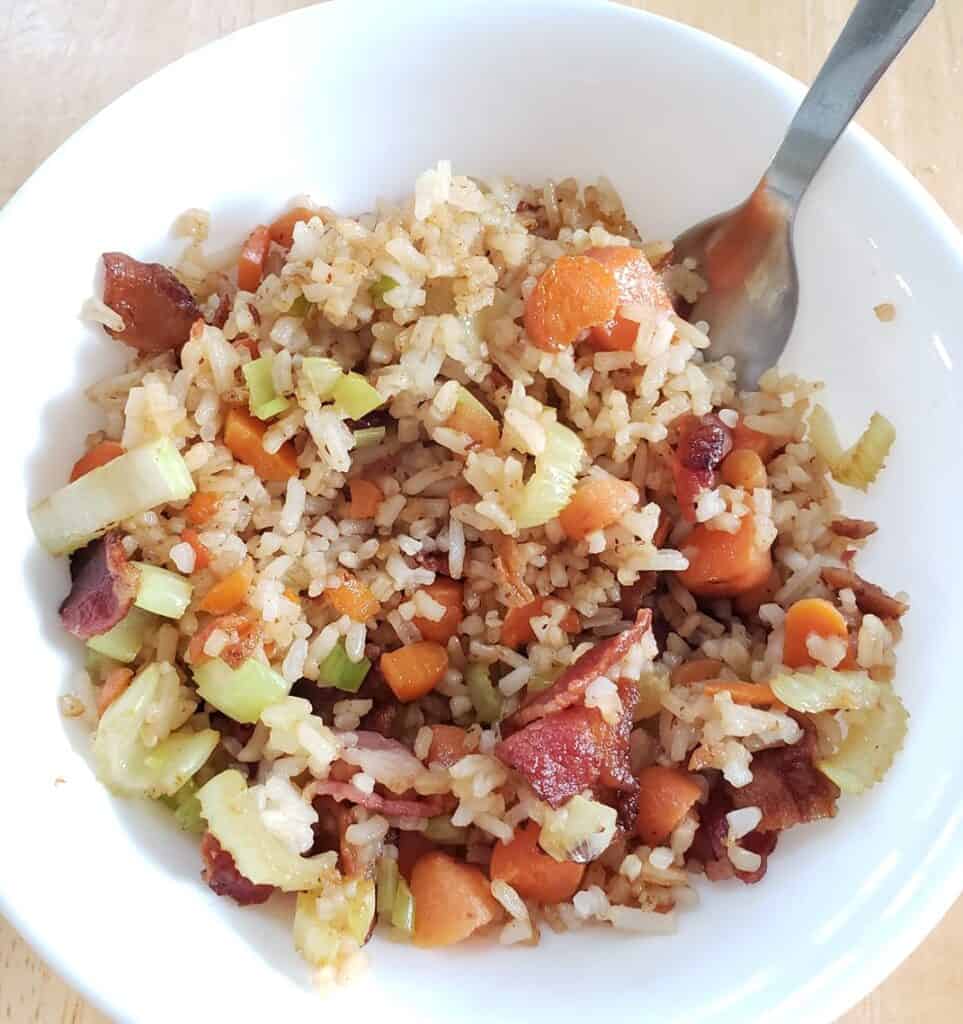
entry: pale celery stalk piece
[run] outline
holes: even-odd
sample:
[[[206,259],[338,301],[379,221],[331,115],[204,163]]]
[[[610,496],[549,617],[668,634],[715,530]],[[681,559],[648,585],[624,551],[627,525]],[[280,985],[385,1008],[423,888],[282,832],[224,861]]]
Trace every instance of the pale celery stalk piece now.
[[[384,298],[387,293],[399,286],[399,282],[389,275],[383,273],[375,282],[370,285],[369,291],[373,303],[377,305],[379,303],[384,304]]]
[[[235,670],[219,658],[211,658],[194,667],[193,675],[199,694],[206,702],[237,722],[248,724],[256,723],[265,709],[281,701],[288,695],[290,684],[278,673],[255,658],[250,658]]]
[[[299,894],[295,908],[294,937],[295,949],[314,967],[334,966],[344,956],[360,948],[365,942],[375,915],[375,886],[372,879],[346,879],[327,885],[321,891]],[[322,919],[318,912],[318,897],[335,904],[337,908],[333,916]]]
[[[514,518],[519,528],[524,529],[541,525],[556,517],[569,502],[575,489],[575,483],[584,455],[584,447],[581,441],[572,431],[557,422],[546,428],[546,447],[535,461],[535,471],[526,483],[514,510]]]
[[[415,902],[408,884],[404,877],[399,876],[390,918],[392,925],[407,935],[412,935],[414,928]]]
[[[343,639],[339,639],[332,650],[319,667],[318,685],[334,687],[345,692],[356,693],[360,688],[371,667],[371,661],[363,657],[359,662],[352,662],[347,655]]]
[[[210,729],[193,732],[184,727],[152,747],[146,746],[142,738],[142,731],[163,689],[180,685],[173,667],[166,663],[152,663],[139,672],[127,689],[104,711],[93,740],[93,752],[98,777],[111,791],[123,795],[157,798],[173,796],[201,769],[219,742],[219,733]]]
[[[200,803],[197,797],[198,785],[193,777],[173,795],[162,797],[161,801],[173,811],[173,815],[178,826],[184,831],[197,834],[203,833],[206,828],[201,813]]]
[[[231,855],[239,872],[256,884],[271,885],[288,892],[302,892],[317,889],[324,881],[336,877],[336,854],[329,852],[308,858],[300,856],[265,826],[262,820],[256,796],[248,787],[244,776],[234,768],[222,772],[206,783],[197,793],[208,828],[224,850]]]
[[[274,353],[269,352],[243,366],[242,371],[248,386],[250,412],[259,419],[266,420],[287,410],[291,403],[286,397],[278,394],[274,386],[273,373]]]
[[[543,819],[538,841],[543,850],[557,861],[590,862],[607,849],[615,835],[617,814],[615,809],[577,794],[556,810],[548,810]]]
[[[355,448],[358,449],[375,446],[383,441],[386,435],[386,427],[376,427],[364,428],[353,431]]]
[[[480,663],[470,663],[467,668],[465,674],[465,680],[469,693],[470,698],[478,719],[483,724],[493,724],[500,719],[502,708],[502,699],[500,691],[492,683],[488,666]]]
[[[849,449],[843,450],[831,418],[823,406],[817,404],[811,411],[809,419],[809,440],[830,468],[831,475],[837,482],[865,491],[874,482],[882,468],[895,440],[895,430],[891,423],[879,413],[873,413],[866,429]]]
[[[330,399],[338,382],[344,375],[342,368],[335,360],[323,357],[304,357],[301,363],[301,374],[317,397],[322,400]]]
[[[423,833],[426,838],[439,844],[456,845],[466,843],[468,831],[466,827],[453,826],[450,816],[438,816],[429,819]]]
[[[135,605],[145,611],[168,618],[178,620],[183,616],[189,605],[192,596],[193,586],[187,578],[177,573],[143,562],[133,562],[140,573]]]
[[[360,419],[383,404],[385,400],[380,394],[361,374],[350,372],[340,378],[335,385],[332,394],[337,408],[352,419]]]
[[[163,437],[139,446],[87,473],[53,493],[30,511],[30,520],[38,540],[52,555],[63,555],[83,546],[123,520],[143,513],[163,504],[185,500],[194,492],[195,486],[184,460],[171,440]]]
[[[847,735],[833,756],[816,761],[816,767],[845,793],[852,794],[862,793],[882,780],[904,743],[909,715],[901,701],[887,685],[880,687],[880,699],[875,707],[846,713]]]
[[[88,649],[117,662],[128,664],[135,660],[143,645],[147,632],[157,623],[153,615],[135,605],[130,609],[125,617],[107,632],[91,637],[86,641]]]
[[[670,685],[669,674],[664,671],[654,670],[642,673],[636,684],[639,696],[633,714],[633,720],[639,722],[658,714],[662,709],[662,698],[669,693]]]
[[[806,713],[815,713],[832,710],[859,710],[876,706],[880,700],[881,686],[862,671],[837,671],[822,667],[816,667],[811,669],[780,673],[771,681],[771,688],[778,699],[792,709]]]
[[[399,871],[397,861],[390,857],[383,856],[379,859],[377,867],[377,890],[376,905],[379,919],[385,922],[389,922],[393,908],[399,877]]]

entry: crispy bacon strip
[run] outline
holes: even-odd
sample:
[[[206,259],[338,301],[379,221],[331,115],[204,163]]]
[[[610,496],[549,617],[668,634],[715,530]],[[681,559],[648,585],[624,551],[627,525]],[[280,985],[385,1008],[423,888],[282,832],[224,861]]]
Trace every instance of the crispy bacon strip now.
[[[899,618],[909,610],[909,604],[893,597],[880,587],[865,580],[850,569],[838,567],[824,567],[821,574],[826,585],[836,591],[846,588],[853,589],[857,605],[863,613],[873,614],[885,619]]]
[[[778,832],[763,833],[757,830],[740,839],[739,845],[760,855],[761,863],[757,871],[749,872],[737,870],[729,859],[726,844],[728,825],[726,815],[732,808],[732,804],[722,786],[717,786],[712,792],[708,801],[700,810],[700,825],[688,856],[702,862],[707,877],[713,882],[735,877],[747,884],[754,884],[763,878],[767,870],[769,855],[774,851],[778,838]]]
[[[521,728],[538,719],[570,707],[581,700],[589,684],[596,678],[603,675],[624,658],[631,648],[642,640],[651,627],[651,610],[640,608],[636,624],[623,632],[600,642],[569,666],[548,689],[529,698],[502,725],[503,734]]]
[[[156,353],[179,348],[188,340],[192,324],[201,314],[192,294],[167,267],[156,263],[142,263],[123,253],[103,253],[105,272],[103,302],[124,319],[124,329],[118,332],[105,328],[113,337],[143,352]]]
[[[842,537],[857,540],[865,539],[877,532],[878,527],[875,522],[866,520],[845,517],[841,517],[832,521],[830,525],[832,532]]]
[[[313,801],[316,796],[330,796],[336,801],[357,804],[377,813],[394,817],[417,818],[430,818],[443,812],[443,803],[435,796],[416,799],[406,799],[386,798],[377,793],[365,793],[349,782],[342,782],[329,779],[310,783],[304,790],[305,797]]]
[[[358,854],[358,849],[347,841],[345,834],[349,826],[354,823],[356,816],[354,807],[344,806],[330,796],[316,796],[312,802],[312,806],[318,814],[318,822],[313,826],[314,836],[314,843],[308,855],[312,856],[329,851],[336,851],[339,856],[339,869],[346,876],[358,874],[362,866]]]
[[[131,607],[137,592],[139,573],[128,561],[119,532],[111,532],[73,553],[70,559],[71,589],[59,610],[64,627],[75,636],[84,640],[106,632],[123,619]]]
[[[717,469],[734,446],[731,431],[716,415],[711,413],[701,417],[688,416],[682,421],[671,465],[680,513],[688,522],[695,522],[695,504],[701,491],[715,487]]]
[[[275,890],[274,886],[254,883],[244,876],[237,870],[233,857],[223,849],[212,833],[206,832],[201,842],[201,854],[204,865],[202,872],[202,878],[215,893],[222,896],[228,896],[241,906],[246,906],[264,903]]]

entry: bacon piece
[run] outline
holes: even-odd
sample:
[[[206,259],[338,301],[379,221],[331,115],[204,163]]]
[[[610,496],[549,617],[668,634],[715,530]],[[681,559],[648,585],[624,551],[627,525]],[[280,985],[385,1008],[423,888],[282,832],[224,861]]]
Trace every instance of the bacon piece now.
[[[221,896],[228,896],[241,906],[246,906],[264,903],[275,890],[274,886],[254,883],[244,876],[237,870],[233,857],[223,849],[214,835],[207,831],[201,842],[201,853],[204,864],[201,877],[215,893]]]
[[[191,327],[201,314],[192,294],[167,267],[154,263],[142,263],[123,253],[114,252],[102,254],[105,271],[103,302],[123,318],[125,326],[120,332],[105,328],[111,336],[140,351],[154,353],[180,348],[188,339]]]
[[[233,299],[229,294],[225,293],[220,295],[218,304],[209,321],[210,324],[218,328],[223,328],[229,318],[233,305]]]
[[[72,554],[70,560],[71,590],[58,610],[64,626],[72,635],[84,640],[106,632],[123,619],[133,604],[139,581],[139,571],[129,563],[124,549],[121,532],[112,531]]]
[[[413,556],[413,560],[421,567],[438,574],[447,575],[449,571],[449,558],[447,553],[439,551],[426,552],[420,551]]]
[[[609,725],[596,708],[570,707],[539,718],[497,745],[495,751],[496,756],[526,779],[538,796],[556,808],[571,797],[587,789],[634,793],[639,784],[632,774],[629,759],[629,742],[636,691],[634,684],[620,684],[623,713],[617,726]]]
[[[675,483],[676,495],[682,517],[690,522],[695,522],[695,504],[701,491],[715,487],[718,467],[733,448],[732,431],[714,414],[708,414],[702,417],[686,416],[681,424],[671,466]]]
[[[838,567],[824,567],[821,574],[824,583],[833,590],[848,588],[853,590],[857,606],[865,613],[876,615],[884,619],[899,618],[909,610],[909,604],[891,596],[880,587],[865,580],[850,569]]]
[[[637,623],[623,632],[599,642],[562,673],[551,687],[529,698],[502,725],[503,736],[510,731],[521,728],[537,719],[572,706],[581,700],[589,684],[596,678],[605,674],[614,666],[621,661],[635,644],[639,643],[650,629],[652,616],[650,609],[639,609]]]
[[[864,539],[874,534],[878,529],[877,523],[871,521],[845,517],[841,517],[832,521],[830,525],[831,530],[839,536],[856,540]]]
[[[228,641],[218,657],[234,669],[239,668],[254,652],[261,642],[262,636],[259,624],[247,615],[231,613],[210,620],[192,636],[186,654],[188,664],[197,665],[209,658],[204,653],[204,647],[213,630],[219,629],[228,634]]]
[[[657,584],[657,574],[653,571],[647,571],[641,573],[637,581],[629,586],[623,586],[621,589],[619,605],[624,618],[629,619],[636,617],[641,607],[643,600],[655,592]]]
[[[376,813],[397,817],[414,818],[431,818],[443,812],[443,803],[435,796],[416,799],[403,799],[387,798],[377,793],[365,793],[349,782],[340,782],[329,779],[310,783],[304,790],[305,795],[313,801],[316,796],[330,796],[336,801],[358,804]]]
[[[804,730],[803,736],[796,744],[759,751],[754,754],[750,766],[753,778],[749,784],[738,788],[725,784],[728,795],[734,807],[758,806],[763,816],[756,830],[766,832],[783,830],[798,824],[835,816],[837,800],[840,794],[838,787],[815,767],[816,731],[809,721],[799,716],[794,716]]]
[[[757,871],[749,872],[737,870],[729,859],[726,844],[728,829],[727,813],[732,809],[732,803],[721,785],[711,791],[709,801],[700,809],[700,825],[687,856],[702,862],[707,877],[713,882],[735,877],[747,884],[754,884],[763,878],[767,870],[768,856],[774,851],[778,838],[778,832],[763,833],[757,830],[745,835],[739,842],[740,846],[761,856],[761,863]]]
[[[317,796],[312,800],[312,805],[318,815],[318,822],[313,826],[314,842],[308,856],[334,850],[339,856],[339,870],[347,876],[358,874],[361,868],[357,848],[348,843],[345,836],[347,830],[356,820],[356,808],[343,806],[330,796]]]

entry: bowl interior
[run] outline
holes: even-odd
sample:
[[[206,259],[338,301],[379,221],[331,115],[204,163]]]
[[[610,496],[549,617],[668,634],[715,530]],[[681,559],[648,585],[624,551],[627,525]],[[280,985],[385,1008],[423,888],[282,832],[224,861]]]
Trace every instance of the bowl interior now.
[[[210,209],[220,237],[234,237],[300,192],[350,213],[409,190],[416,174],[442,157],[475,176],[611,178],[645,237],[665,237],[745,196],[774,150],[799,95],[795,85],[755,59],[681,26],[611,6],[580,1],[468,4],[343,1],[258,25],[188,57],[127,94],[74,137],[40,170],[0,217],[0,241],[9,255],[3,281],[7,337],[10,500],[0,513],[4,529],[8,652],[7,825],[0,849],[0,900],[53,964],[119,1017],[149,1021],[227,1012],[238,1020],[318,1010],[306,971],[291,947],[289,902],[244,912],[202,887],[195,845],[152,808],[113,800],[92,778],[83,728],[61,722],[54,703],[81,657],[60,635],[56,615],[67,573],[34,545],[23,510],[61,482],[95,420],[80,390],[122,361],[114,345],[76,319],[104,250],[121,249],[143,258],[171,255],[168,226],[188,206]],[[375,939],[365,981],[332,997],[336,1005],[423,1022],[494,1019],[575,1023],[593,1011],[685,1022],[728,1019],[829,1020],[866,991],[919,940],[963,884],[959,862],[961,762],[956,724],[963,701],[955,684],[952,625],[963,613],[963,591],[953,572],[962,554],[952,511],[959,506],[960,389],[952,368],[963,357],[955,299],[963,274],[957,235],[909,176],[863,134],[850,132],[831,157],[802,209],[797,234],[803,305],[784,365],[827,382],[825,400],[845,437],[854,437],[875,408],[893,420],[899,437],[888,469],[868,497],[847,493],[847,506],[880,522],[881,531],[860,564],[871,579],[912,594],[897,683],[912,713],[910,739],[885,784],[858,801],[845,801],[838,819],[785,835],[762,886],[702,886],[702,906],[682,915],[677,936],[650,939],[594,928],[569,936],[546,935],[538,949],[465,948],[429,953]],[[872,307],[887,300],[898,308],[894,322],[879,323]]]

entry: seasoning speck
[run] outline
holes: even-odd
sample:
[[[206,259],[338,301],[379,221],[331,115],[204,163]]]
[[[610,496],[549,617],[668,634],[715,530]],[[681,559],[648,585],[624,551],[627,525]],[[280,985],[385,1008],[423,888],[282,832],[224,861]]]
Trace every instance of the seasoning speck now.
[[[60,697],[58,702],[61,713],[64,717],[71,718],[77,718],[83,716],[85,712],[85,706],[81,700],[72,694],[65,694]]]
[[[882,303],[874,306],[874,312],[878,320],[885,323],[890,322],[895,319],[896,311],[895,306],[891,303]]]

